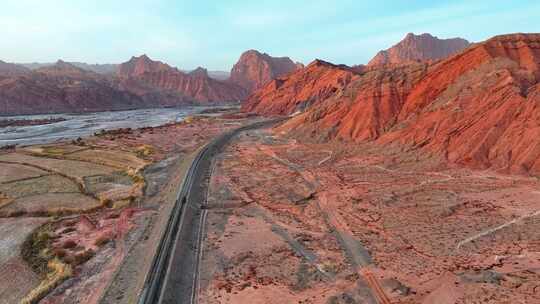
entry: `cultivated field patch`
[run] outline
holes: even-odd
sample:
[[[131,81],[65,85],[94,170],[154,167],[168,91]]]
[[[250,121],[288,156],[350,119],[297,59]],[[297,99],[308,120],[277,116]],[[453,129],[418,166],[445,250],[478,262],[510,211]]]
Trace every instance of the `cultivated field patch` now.
[[[45,171],[41,170],[37,168],[16,164],[12,164],[0,163],[1,170],[0,171],[0,184],[14,181],[24,179],[36,177],[47,174],[49,174]]]

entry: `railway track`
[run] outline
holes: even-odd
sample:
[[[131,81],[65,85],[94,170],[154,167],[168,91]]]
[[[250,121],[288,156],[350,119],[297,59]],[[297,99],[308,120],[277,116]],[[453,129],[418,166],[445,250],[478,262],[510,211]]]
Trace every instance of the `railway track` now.
[[[211,173],[211,165],[213,157],[236,135],[244,131],[267,127],[284,119],[280,118],[255,123],[235,129],[220,136],[209,143],[198,152],[191,165],[184,179],[162,236],[139,298],[138,304],[150,304],[197,303],[198,273],[201,252],[200,248],[203,241],[203,228],[206,211],[204,207],[207,196],[208,183]]]

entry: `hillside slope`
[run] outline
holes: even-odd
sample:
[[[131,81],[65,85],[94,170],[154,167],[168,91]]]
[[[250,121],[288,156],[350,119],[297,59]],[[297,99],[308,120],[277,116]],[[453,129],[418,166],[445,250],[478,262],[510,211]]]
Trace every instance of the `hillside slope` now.
[[[513,34],[496,37],[475,45],[456,55],[434,64],[411,64],[399,67],[372,67],[360,72],[329,64],[318,68],[317,73],[307,72],[317,63],[271,83],[250,97],[242,109],[266,115],[280,115],[301,112],[279,127],[278,131],[325,140],[340,139],[359,141],[371,140],[384,145],[395,144],[442,155],[452,162],[479,168],[491,168],[511,172],[540,174],[540,34]]]

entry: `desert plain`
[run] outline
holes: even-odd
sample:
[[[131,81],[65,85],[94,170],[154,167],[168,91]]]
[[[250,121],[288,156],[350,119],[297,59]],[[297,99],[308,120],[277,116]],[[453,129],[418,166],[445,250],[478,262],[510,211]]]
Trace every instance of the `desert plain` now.
[[[243,132],[216,160],[212,174],[199,297],[200,303],[419,303],[536,303],[540,301],[539,209],[540,181],[535,177],[505,175],[489,170],[473,170],[449,164],[437,156],[397,147],[384,147],[367,144],[353,144],[344,142],[320,143],[305,141],[271,130]]]
[[[438,156],[407,149],[401,146],[382,146],[337,141],[323,143],[287,135],[277,127],[242,132],[214,158],[210,176],[197,293],[199,303],[534,303],[540,300],[539,214],[540,182],[537,177],[466,168],[446,162]],[[0,154],[0,227],[0,265],[3,273],[16,273],[16,276],[3,276],[0,292],[2,303],[130,303],[136,301],[183,176],[195,152],[218,135],[259,119],[248,114],[227,114],[196,117],[154,128],[111,130],[88,138],[51,144],[5,148]]]

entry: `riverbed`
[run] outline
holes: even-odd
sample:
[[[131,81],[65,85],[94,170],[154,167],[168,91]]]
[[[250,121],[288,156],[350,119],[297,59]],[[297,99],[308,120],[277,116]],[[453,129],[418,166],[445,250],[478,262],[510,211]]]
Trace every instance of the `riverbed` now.
[[[182,121],[186,116],[195,115],[209,108],[207,107],[184,107],[182,108],[166,108],[146,109],[123,111],[117,111],[77,114],[30,115],[20,116],[4,117],[1,119],[11,119],[15,120],[22,119],[34,120],[39,119],[62,118],[66,120],[48,124],[29,126],[13,126],[0,128],[0,146],[13,145],[25,145],[50,143],[65,140],[74,139],[91,135],[102,130],[107,130],[125,128],[156,127],[167,123]]]

